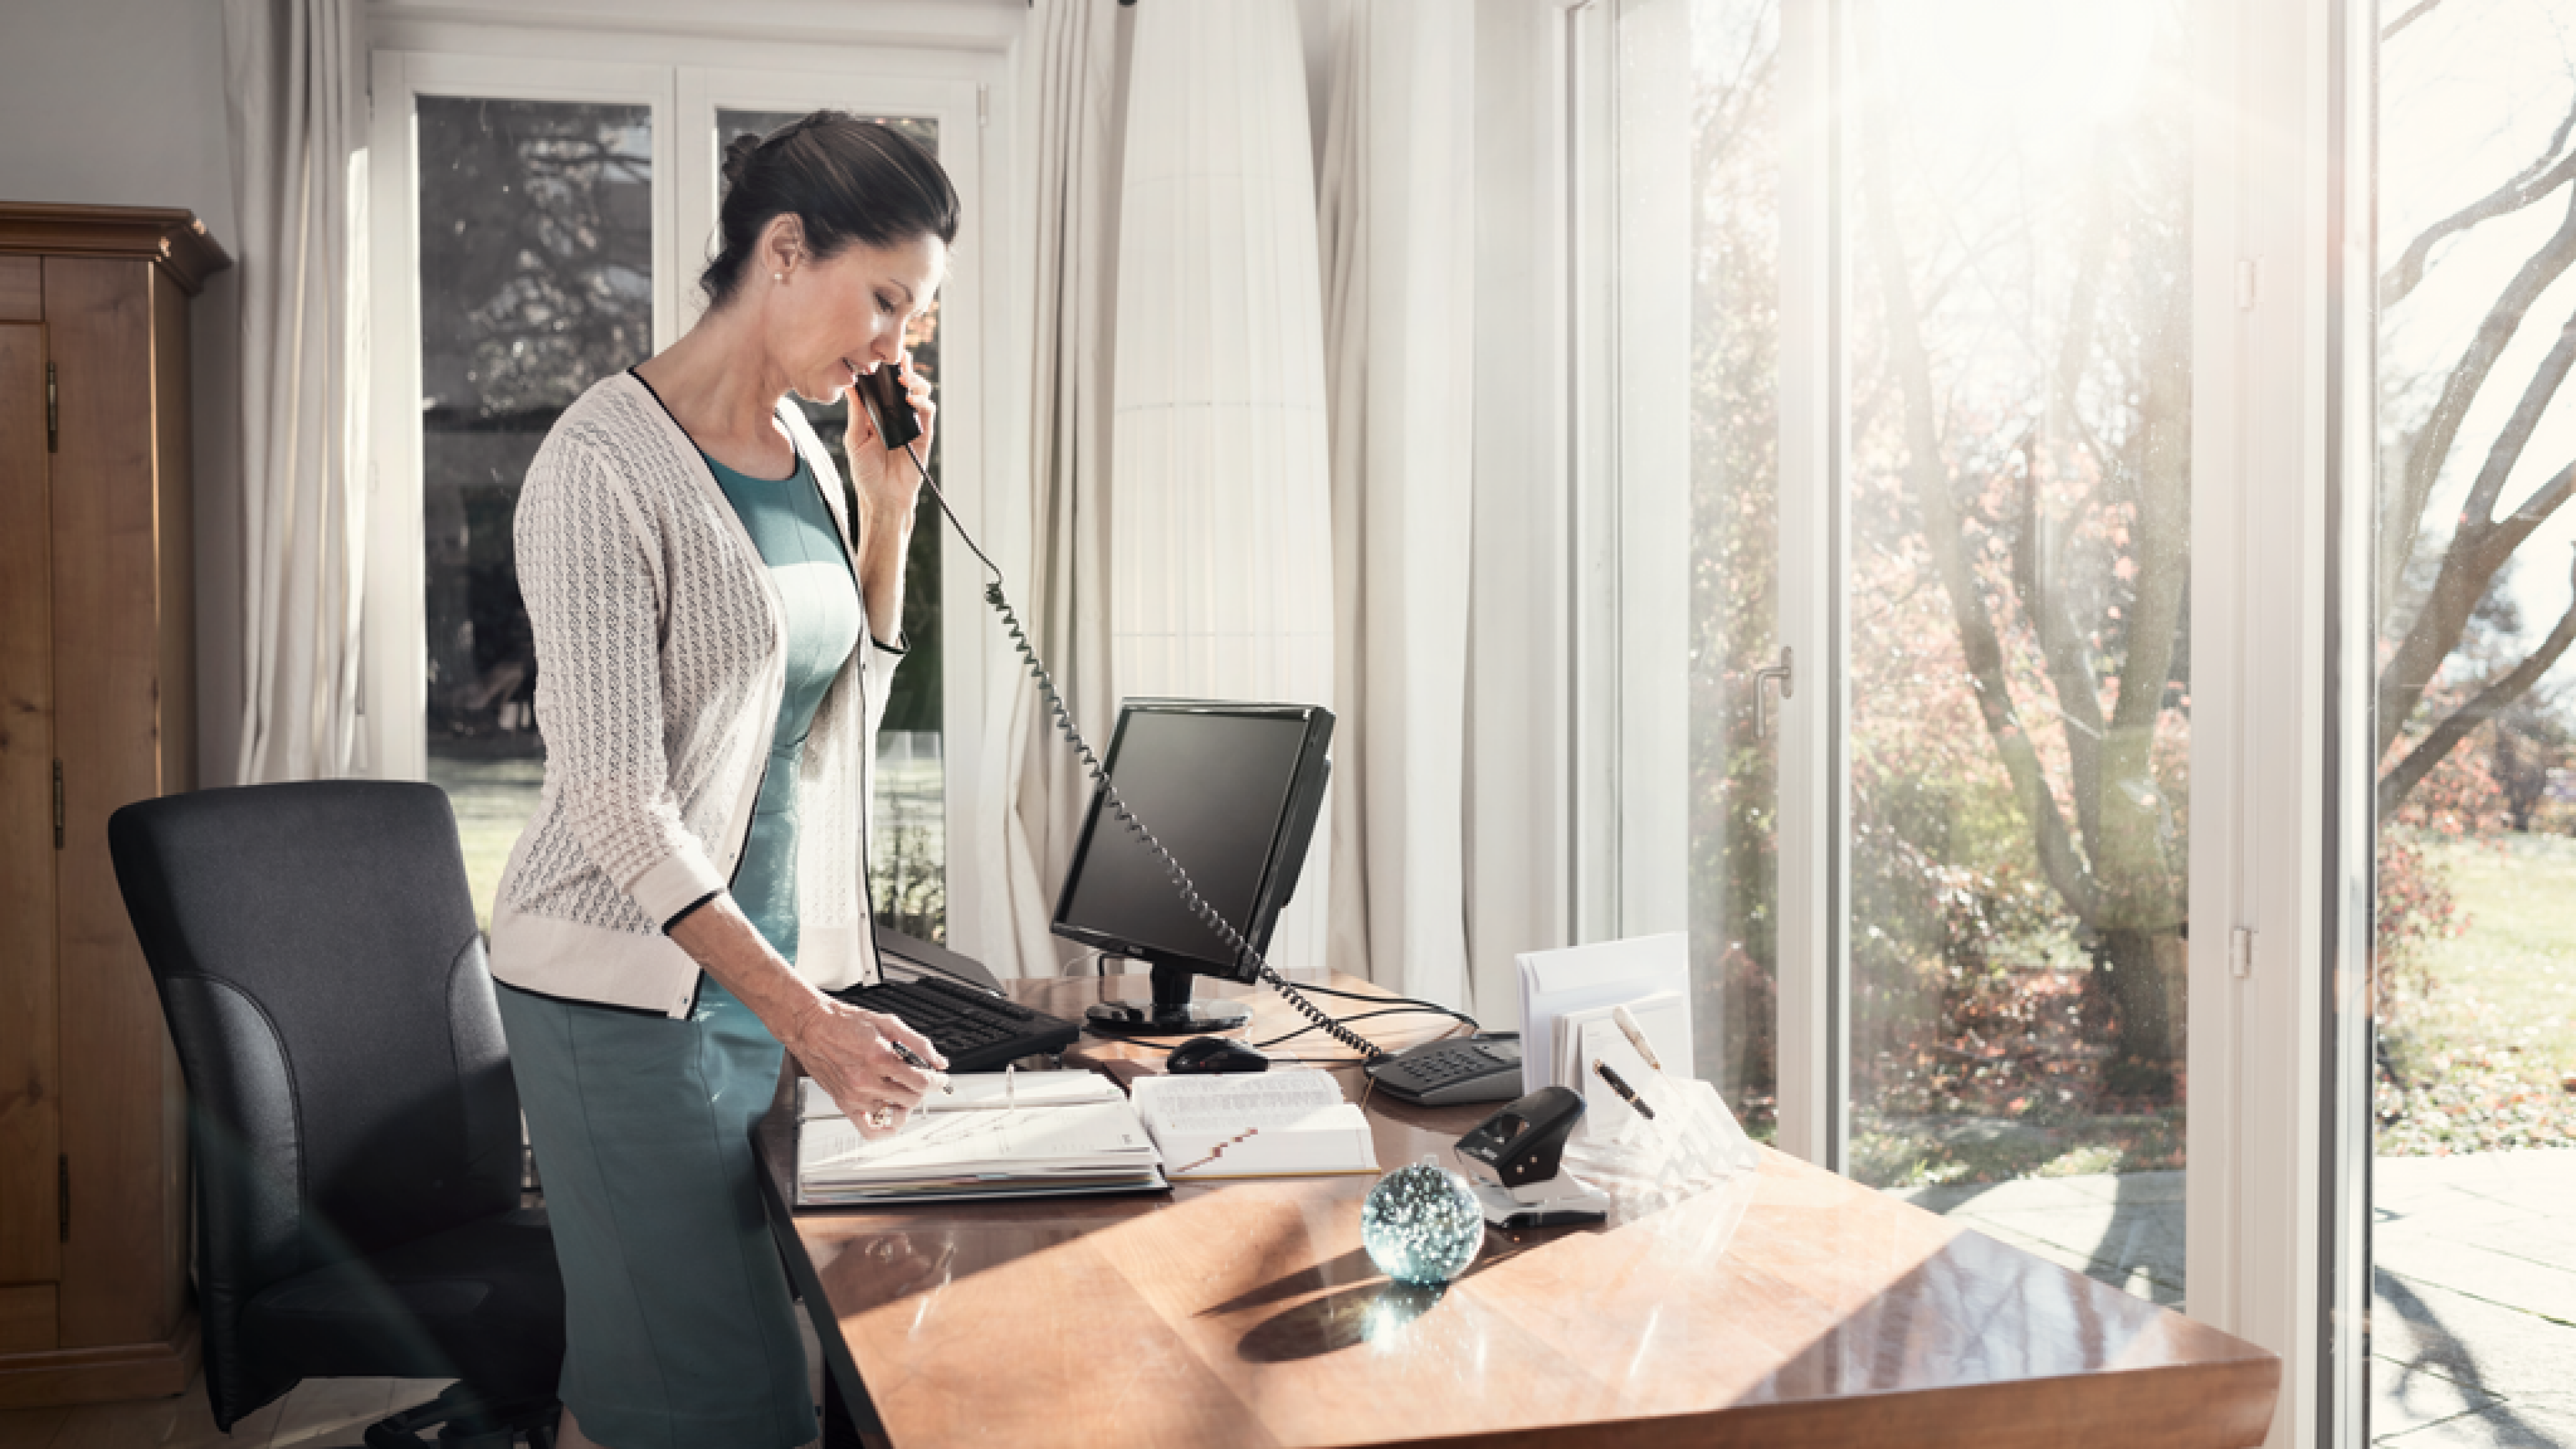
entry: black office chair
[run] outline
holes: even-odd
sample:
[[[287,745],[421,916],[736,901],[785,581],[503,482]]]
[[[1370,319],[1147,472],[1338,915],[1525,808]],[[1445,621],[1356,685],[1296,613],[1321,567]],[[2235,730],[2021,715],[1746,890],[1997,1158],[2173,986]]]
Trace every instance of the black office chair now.
[[[518,1101],[451,811],[443,791],[423,784],[345,781],[214,790],[127,805],[109,820],[109,845],[127,908],[158,990],[190,1091],[198,1281],[208,1394],[217,1426],[228,1428],[309,1376],[457,1378],[439,1399],[369,1428],[369,1446],[419,1445],[418,1430],[440,1423],[442,1444],[501,1447],[523,1432],[534,1449],[550,1449],[565,1322],[561,1281],[543,1210],[523,1211]]]

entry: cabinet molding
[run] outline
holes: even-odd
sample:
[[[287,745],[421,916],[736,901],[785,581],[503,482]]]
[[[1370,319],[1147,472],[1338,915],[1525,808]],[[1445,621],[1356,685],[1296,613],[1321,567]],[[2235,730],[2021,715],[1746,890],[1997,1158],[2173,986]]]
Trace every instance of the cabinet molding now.
[[[135,258],[151,261],[189,297],[199,295],[208,276],[231,265],[231,259],[192,212],[182,209],[103,207],[0,201],[0,254],[120,259]],[[17,320],[4,306],[0,306],[0,320]]]
[[[106,852],[106,817],[125,803],[195,787],[194,551],[190,448],[190,299],[228,258],[186,211],[0,204],[0,605],[0,902],[23,931],[0,961],[0,1013],[32,1029],[0,1032],[0,1408],[177,1394],[197,1367],[197,1327],[188,1296],[188,1176],[184,1082]]]

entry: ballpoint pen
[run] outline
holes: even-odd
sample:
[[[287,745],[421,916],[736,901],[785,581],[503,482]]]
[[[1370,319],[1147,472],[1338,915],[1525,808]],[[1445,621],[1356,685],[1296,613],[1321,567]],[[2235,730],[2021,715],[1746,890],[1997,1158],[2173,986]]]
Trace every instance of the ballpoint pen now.
[[[947,1074],[938,1071],[903,1044],[890,1038],[885,1038],[887,1045],[901,1060],[918,1070],[933,1073],[937,1078],[939,1089],[945,1094],[954,1095],[953,1082]]]
[[[1654,1109],[1609,1066],[1596,1057],[1591,1064],[1592,1071],[1611,1087],[1619,1096],[1643,1118],[1652,1121],[1656,1115]]]
[[[1612,1007],[1612,1019],[1652,1072],[1662,1074],[1664,1067],[1639,1023],[1624,1003]]]

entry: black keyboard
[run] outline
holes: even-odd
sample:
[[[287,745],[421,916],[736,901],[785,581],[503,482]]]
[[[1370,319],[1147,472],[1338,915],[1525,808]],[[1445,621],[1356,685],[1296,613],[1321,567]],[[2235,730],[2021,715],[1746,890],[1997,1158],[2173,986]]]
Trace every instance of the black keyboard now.
[[[931,1039],[953,1072],[994,1071],[1025,1056],[1058,1053],[1081,1034],[1078,1024],[1036,1011],[1000,996],[934,976],[910,981],[891,981],[834,993],[836,998],[865,1010],[893,1015]]]

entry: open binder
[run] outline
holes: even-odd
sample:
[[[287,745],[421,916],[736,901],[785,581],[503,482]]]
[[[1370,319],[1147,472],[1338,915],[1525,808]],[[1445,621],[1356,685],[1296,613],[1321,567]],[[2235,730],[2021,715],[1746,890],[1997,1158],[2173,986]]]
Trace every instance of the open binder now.
[[[1137,1113],[1112,1080],[1088,1071],[956,1075],[954,1096],[934,1095],[898,1135],[869,1142],[811,1078],[798,1082],[797,1207],[904,1202],[930,1202],[1165,1190],[1161,1158]]]

